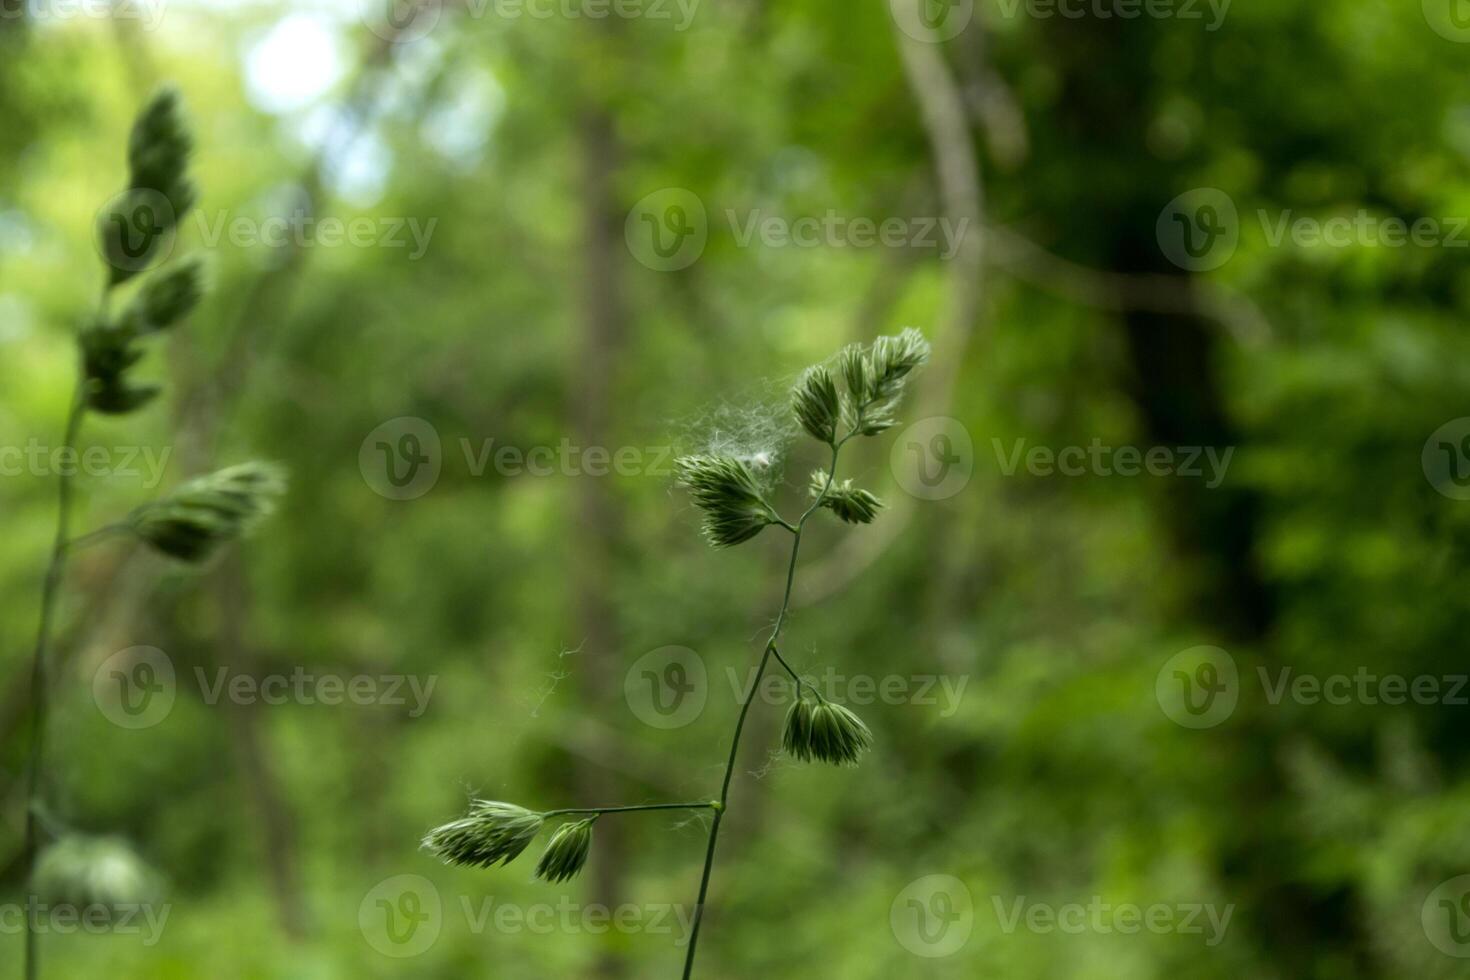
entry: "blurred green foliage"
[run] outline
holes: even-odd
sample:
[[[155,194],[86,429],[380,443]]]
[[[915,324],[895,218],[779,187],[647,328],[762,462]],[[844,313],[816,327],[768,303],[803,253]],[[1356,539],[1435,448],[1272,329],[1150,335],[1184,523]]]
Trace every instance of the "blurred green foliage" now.
[[[854,447],[842,474],[903,505],[864,528],[820,527],[804,551],[788,653],[799,666],[870,678],[937,676],[966,684],[952,714],[939,703],[856,706],[877,742],[858,771],[813,770],[772,757],[785,703],[757,706],[715,881],[700,976],[874,978],[1426,978],[1470,975],[1426,934],[1427,896],[1470,868],[1465,705],[1271,701],[1261,675],[1461,675],[1470,505],[1437,492],[1420,461],[1426,438],[1467,411],[1466,235],[1431,247],[1273,242],[1282,219],[1470,217],[1470,50],[1433,29],[1418,3],[1234,3],[1216,31],[1200,20],[1039,17],[995,0],[939,51],[952,93],[913,82],[886,3],[702,3],[684,32],[665,21],[442,15],[426,38],[384,48],[350,8],[170,3],[152,31],[135,21],[48,16],[0,20],[0,447],[52,446],[69,396],[75,339],[98,287],[94,212],[124,184],[126,127],[158,81],[177,83],[195,118],[200,209],[176,249],[207,257],[215,286],[198,313],[137,370],[170,380],[163,400],[127,422],[89,419],[84,444],[169,454],[160,488],[143,473],[84,476],[81,527],[100,526],[196,472],[259,455],[291,469],[292,489],[272,523],[202,580],[106,544],[79,554],[68,579],[53,729],[56,818],[80,833],[123,836],[168,880],[169,919],[155,944],[131,935],[47,937],[48,976],[131,979],[674,976],[680,931],[475,926],[486,899],[523,910],[565,901],[649,908],[693,901],[705,827],[679,814],[600,821],[589,875],[561,887],[530,883],[530,862],[487,873],[441,868],[416,843],[475,794],[548,807],[707,798],[717,785],[736,696],[777,606],[784,540],[716,553],[698,539],[698,514],[672,487],[669,453],[727,445],[779,452],[794,373],[847,342],[917,324],[953,363],[902,416],[951,415],[974,439],[974,476],[948,500],[913,499],[895,481],[891,434]],[[974,321],[946,324],[961,273],[930,249],[742,245],[749,216],[946,216],[927,98],[956,95],[984,194],[986,263]],[[53,513],[53,473],[25,471],[2,481],[8,544],[0,555],[0,899],[17,901],[28,650]],[[1234,447],[1226,479],[1004,471],[1017,439],[1031,446]],[[239,704],[206,695],[223,676],[408,676],[434,687],[424,712],[403,705]],[[623,680],[641,656],[670,644],[694,649],[709,669],[709,704],[688,727],[659,731],[630,711]],[[1015,903],[1233,908],[1222,942],[1191,932],[1005,928]],[[159,725],[122,730],[97,709],[93,678],[120,649],[164,649],[179,674],[177,703]],[[1199,186],[1225,190],[1238,212],[1239,247],[1219,268],[1189,273],[1168,261],[1156,223],[1171,199]],[[662,188],[692,191],[708,210],[708,245],[687,270],[651,270],[624,241],[626,216]],[[1226,649],[1239,669],[1239,706],[1215,728],[1172,722],[1155,689],[1171,656],[1204,643]],[[315,192],[317,217],[431,227],[427,247],[259,246],[233,236]],[[960,878],[973,898],[973,935],[953,956],[917,957],[889,926],[908,885],[932,873]],[[438,483],[413,500],[388,499],[359,459],[370,433],[404,415],[429,421],[442,442]],[[382,881],[423,875],[443,900],[438,941],[415,958],[383,956],[359,921]],[[495,449],[563,446],[639,449],[638,474],[533,473],[493,464]],[[780,459],[793,507],[817,455]],[[17,977],[21,937],[3,928],[0,974]]]

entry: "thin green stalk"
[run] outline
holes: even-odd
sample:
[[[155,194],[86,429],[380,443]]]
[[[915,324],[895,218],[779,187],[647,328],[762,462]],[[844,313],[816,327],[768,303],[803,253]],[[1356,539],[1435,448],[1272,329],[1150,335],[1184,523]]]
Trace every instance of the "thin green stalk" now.
[[[833,482],[841,446],[852,436],[850,434],[833,444],[831,462],[823,490],[794,525],[779,522],[793,532],[793,539],[781,608],[763,653],[753,682],[743,700],[734,732],[724,774],[719,802],[711,827],[682,979],[691,980],[721,826],[728,806],[728,799],[744,727],[757,691],[773,654],[795,678],[795,673],[776,650],[776,643],[788,614],[802,533],[807,520],[818,508]]]
[[[717,801],[701,801],[703,802],[654,804],[591,808],[580,808],[560,809],[543,812],[542,816],[548,818],[557,816],[616,813],[667,810],[719,809],[720,805]]]
[[[777,661],[787,672],[797,686],[797,693],[800,697],[800,688],[804,686],[818,698],[823,699],[821,692],[817,687],[802,677],[781,654],[778,649],[773,647],[771,652]]]
[[[718,798],[709,802],[557,810],[542,814],[497,801],[476,800],[468,816],[429,831],[424,844],[450,864],[484,866],[517,857],[549,816],[590,815],[593,820],[605,813],[644,810],[707,809],[713,812],[682,977],[692,980],[718,845],[745,730],[758,691],[774,657],[796,683],[797,704],[793,706],[782,745],[794,758],[849,766],[871,745],[872,733],[852,713],[829,701],[782,656],[778,646],[790,609],[801,540],[807,521],[824,505],[846,524],[869,524],[883,505],[873,494],[846,481],[839,488],[834,484],[841,448],[854,436],[874,436],[897,423],[892,414],[908,374],[927,360],[931,348],[915,328],[906,328],[899,335],[880,338],[869,349],[856,344],[844,348],[836,357],[850,400],[839,393],[831,372],[824,364],[808,368],[792,391],[792,410],[805,432],[831,449],[830,466],[814,472],[808,487],[814,499],[794,523],[781,517],[770,504],[761,477],[741,458],[725,454],[692,454],[678,460],[679,481],[703,513],[702,534],[713,547],[726,548],[748,541],[768,526],[779,526],[793,535],[781,604],[748,689],[738,696],[739,708]],[[558,828],[537,874],[558,882],[581,869],[590,840],[590,820]],[[820,702],[816,706],[805,700],[804,687]],[[847,435],[837,438],[844,423],[851,423]]]
[[[122,523],[107,525],[71,539],[68,543],[68,551],[74,551],[113,537],[128,534],[130,530],[129,525]]]
[[[31,884],[39,851],[40,815],[49,686],[47,662],[56,605],[64,573],[69,542],[73,486],[71,473],[65,469],[59,475],[57,529],[43,586],[39,625],[34,654],[31,690],[32,722],[23,865],[27,886]],[[25,980],[37,980],[39,973],[39,937],[34,919],[39,912],[39,899],[28,887],[26,925]],[[68,414],[63,441],[63,451],[74,451],[86,409],[84,374],[79,370],[79,376]]]

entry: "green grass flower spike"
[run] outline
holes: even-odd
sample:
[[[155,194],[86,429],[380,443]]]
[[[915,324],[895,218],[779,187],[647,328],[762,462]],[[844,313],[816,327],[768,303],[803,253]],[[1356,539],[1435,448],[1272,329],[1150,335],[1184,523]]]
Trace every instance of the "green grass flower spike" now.
[[[536,868],[535,874],[538,878],[555,883],[566,881],[576,876],[586,864],[592,841],[592,827],[597,817],[593,817],[563,825],[554,833]]]
[[[486,868],[509,863],[521,854],[539,834],[544,824],[543,815],[512,804],[496,801],[475,800],[465,817],[431,830],[424,838],[422,846],[439,857],[447,864]]]

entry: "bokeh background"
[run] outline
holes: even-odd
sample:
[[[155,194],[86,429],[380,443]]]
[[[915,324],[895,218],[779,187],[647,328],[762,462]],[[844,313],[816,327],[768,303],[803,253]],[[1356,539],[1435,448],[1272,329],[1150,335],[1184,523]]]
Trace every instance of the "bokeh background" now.
[[[727,553],[705,547],[687,497],[672,487],[670,454],[712,447],[765,459],[791,511],[819,454],[791,437],[784,393],[797,371],[851,342],[918,325],[936,346],[895,431],[853,447],[842,469],[890,504],[871,528],[818,522],[803,549],[786,651],[867,719],[878,745],[857,771],[797,766],[774,754],[785,697],[757,703],[726,822],[698,975],[709,978],[1426,978],[1470,976],[1466,664],[1469,424],[1470,19],[1459,0],[1236,0],[1235,4],[769,0],[428,4],[396,11],[337,2],[3,0],[0,21],[0,447],[40,447],[41,465],[6,457],[0,617],[0,896],[12,914],[25,893],[21,854],[30,645],[55,506],[53,465],[74,366],[74,338],[102,281],[93,218],[123,183],[130,119],[160,83],[177,84],[194,119],[201,200],[174,248],[209,260],[212,294],[141,368],[169,393],[143,414],[86,424],[106,461],[81,479],[81,529],[105,524],[195,472],[253,457],[287,464],[293,486],[276,519],[204,573],[184,572],[117,540],[80,551],[68,574],[55,659],[50,818],[59,829],[129,849],[152,870],[161,929],[45,937],[46,976],[130,979],[675,977],[706,825],[681,814],[603,819],[589,872],[564,887],[531,882],[532,855],[494,873],[445,869],[417,844],[476,794],[542,808],[705,798],[716,792],[740,688],[778,606],[788,538],[772,532]],[[175,673],[166,710],[126,728],[104,692],[142,646],[160,650]],[[303,678],[283,699],[219,694],[219,682]],[[0,974],[20,977],[18,918],[0,921]],[[365,703],[320,704],[323,679],[365,683]]]

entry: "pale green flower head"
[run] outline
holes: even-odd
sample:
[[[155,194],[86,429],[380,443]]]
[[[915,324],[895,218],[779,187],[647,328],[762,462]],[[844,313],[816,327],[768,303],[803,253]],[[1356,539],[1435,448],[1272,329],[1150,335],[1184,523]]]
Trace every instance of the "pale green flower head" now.
[[[827,474],[817,469],[812,474],[809,485],[810,495],[814,498],[821,497],[821,506],[830,510],[843,521],[853,524],[866,524],[872,522],[884,505],[881,500],[869,491],[854,486],[850,479],[828,486]]]
[[[590,818],[563,825],[555,832],[537,866],[535,873],[536,877],[555,883],[566,881],[576,876],[585,867],[592,841],[592,827],[597,817]]]
[[[856,715],[846,708],[821,698],[811,699],[799,697],[788,712],[782,747],[791,756],[802,762],[818,761],[841,766],[855,766],[861,756],[872,744],[872,733]]]
[[[285,491],[285,469],[273,464],[253,462],[230,467],[186,482],[166,497],[136,509],[128,520],[132,531],[157,551],[182,561],[197,564],[207,560],[220,546],[242,536],[273,511],[275,500]]]
[[[544,815],[512,804],[496,801],[475,800],[465,817],[431,830],[423,839],[422,848],[435,854],[447,864],[487,868],[500,864],[508,864],[522,853],[540,832],[544,823]]]
[[[677,478],[680,485],[690,490],[696,505],[704,512],[703,531],[710,543],[717,547],[729,547],[749,540],[770,524],[779,522],[777,516],[765,500],[757,478],[745,462],[733,456],[693,455],[676,460]]]
[[[837,438],[838,421],[842,411],[836,386],[830,373],[824,366],[814,366],[806,370],[793,390],[792,397],[793,409],[801,425],[811,436],[821,442],[832,444]]]
[[[32,888],[49,903],[80,908],[99,907],[105,910],[115,910],[123,906],[140,904],[153,900],[161,888],[159,876],[126,841],[115,837],[92,837],[75,834],[67,834],[45,849],[40,856],[32,877]]]

